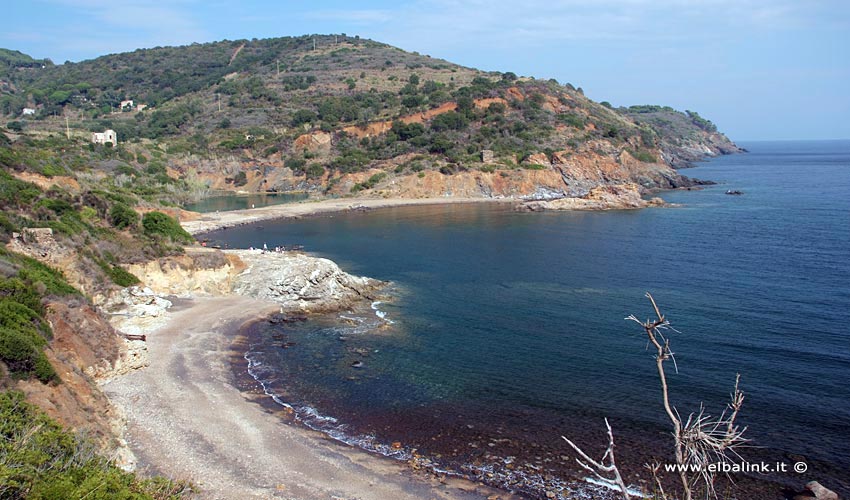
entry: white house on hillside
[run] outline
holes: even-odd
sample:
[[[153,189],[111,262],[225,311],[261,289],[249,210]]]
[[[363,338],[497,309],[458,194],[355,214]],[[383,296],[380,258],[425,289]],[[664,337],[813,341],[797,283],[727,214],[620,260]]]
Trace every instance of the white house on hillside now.
[[[22,113],[23,116],[31,115],[35,115],[36,111],[35,109],[31,108],[23,108]]]
[[[92,133],[92,142],[95,144],[102,144],[111,143],[113,148],[117,146],[117,135],[115,131],[110,129],[108,129],[101,133]]]
[[[131,108],[131,110],[134,106],[134,101],[132,100],[124,100],[123,102],[122,100],[119,108],[120,110],[124,110],[126,108]]]

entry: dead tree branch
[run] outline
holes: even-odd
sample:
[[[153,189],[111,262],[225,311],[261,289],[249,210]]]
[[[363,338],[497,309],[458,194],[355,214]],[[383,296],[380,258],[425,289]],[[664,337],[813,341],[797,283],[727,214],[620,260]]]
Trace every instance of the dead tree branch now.
[[[625,500],[630,500],[631,497],[618,469],[615,461],[614,450],[615,445],[611,427],[606,417],[605,421],[607,429],[609,443],[607,448],[601,459],[597,461],[592,458],[574,443],[566,437],[562,437],[579,455],[582,459],[576,458],[577,463],[586,470],[594,474],[598,479],[612,488],[619,489]]]
[[[632,315],[626,318],[641,325],[645,332],[649,341],[656,349],[656,367],[661,385],[663,405],[673,427],[674,447],[674,457],[679,467],[678,472],[685,500],[692,500],[694,490],[701,482],[707,495],[716,498],[714,484],[716,473],[709,470],[709,464],[730,461],[730,454],[739,457],[737,450],[748,441],[743,437],[746,428],[739,428],[735,421],[745,398],[739,388],[740,374],[736,378],[736,382],[731,401],[718,419],[706,414],[702,404],[698,413],[689,415],[684,422],[676,409],[670,404],[669,391],[664,365],[664,361],[673,360],[675,367],[675,359],[668,339],[664,337],[663,331],[673,329],[661,311],[651,294],[647,292],[646,296],[652,304],[656,317],[642,322]]]

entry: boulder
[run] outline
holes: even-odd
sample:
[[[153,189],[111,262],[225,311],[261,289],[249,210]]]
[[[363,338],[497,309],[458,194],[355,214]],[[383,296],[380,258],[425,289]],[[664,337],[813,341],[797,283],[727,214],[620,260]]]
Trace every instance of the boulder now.
[[[545,153],[536,153],[527,157],[523,162],[523,163],[531,165],[539,165],[549,167],[552,165],[548,157]]]
[[[234,293],[275,301],[280,303],[284,311],[328,311],[344,309],[361,300],[371,300],[377,296],[377,290],[386,283],[366,277],[356,277],[344,272],[332,261],[292,252],[229,251],[236,252],[249,267],[234,279]]]
[[[322,132],[320,131],[301,135],[296,139],[293,146],[296,152],[310,152],[314,153],[323,152],[329,152],[333,135],[327,132]]]

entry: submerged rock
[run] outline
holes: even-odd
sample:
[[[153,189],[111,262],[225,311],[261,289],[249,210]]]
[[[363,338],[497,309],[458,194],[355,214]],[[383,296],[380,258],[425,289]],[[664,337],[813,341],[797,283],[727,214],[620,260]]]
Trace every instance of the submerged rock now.
[[[805,487],[807,491],[798,495],[793,496],[794,500],[839,500],[839,496],[831,490],[823,486],[818,481],[810,481]]]

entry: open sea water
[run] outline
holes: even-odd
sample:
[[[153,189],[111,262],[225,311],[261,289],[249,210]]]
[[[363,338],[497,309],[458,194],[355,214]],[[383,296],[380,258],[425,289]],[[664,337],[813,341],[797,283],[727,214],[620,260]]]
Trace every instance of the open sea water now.
[[[605,439],[603,418],[608,418],[618,439],[619,460],[632,482],[649,479],[641,464],[653,458],[665,459],[671,444],[652,353],[640,326],[623,319],[631,313],[645,319],[653,314],[643,292],[650,291],[677,331],[669,335],[679,372],[667,366],[672,400],[682,415],[698,410],[702,401],[713,416],[722,411],[739,372],[746,399],[740,419],[754,447],[742,453],[747,460],[806,461],[809,471],[762,477],[779,484],[792,485],[815,479],[846,494],[850,467],[850,225],[850,141],[746,142],[749,153],[713,159],[683,173],[720,183],[702,190],[665,192],[660,196],[681,206],[633,211],[524,213],[496,204],[404,207],[239,227],[210,234],[212,241],[236,248],[300,244],[312,253],[332,259],[348,272],[392,281],[387,300],[359,310],[282,325],[254,324],[246,359],[251,373],[279,403],[294,407],[300,421],[344,441],[399,458],[423,457],[432,468],[469,474],[535,496],[544,491],[568,492],[580,477],[562,434],[602,454]],[[724,194],[728,188],[743,191],[741,196]]]

